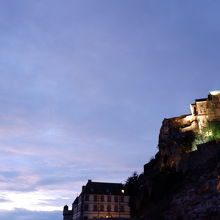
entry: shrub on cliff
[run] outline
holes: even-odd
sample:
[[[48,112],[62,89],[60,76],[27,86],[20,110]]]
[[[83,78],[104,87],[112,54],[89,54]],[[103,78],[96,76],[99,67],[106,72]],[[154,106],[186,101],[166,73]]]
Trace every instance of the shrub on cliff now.
[[[164,196],[168,196],[174,192],[179,186],[183,178],[183,177],[182,173],[177,172],[173,169],[169,168],[165,168],[167,169],[164,169],[153,177],[152,182],[152,187],[153,185],[152,191],[151,200],[157,200],[163,198]]]
[[[220,121],[210,121],[212,122],[208,122],[207,126],[201,129],[200,133],[196,135],[195,139],[192,145],[192,150],[196,150],[197,149],[197,145],[205,143],[213,140],[220,139]]]
[[[126,190],[130,196],[136,195],[138,190],[138,179],[139,177],[137,173],[138,172],[134,172],[133,175],[126,180],[125,187]]]

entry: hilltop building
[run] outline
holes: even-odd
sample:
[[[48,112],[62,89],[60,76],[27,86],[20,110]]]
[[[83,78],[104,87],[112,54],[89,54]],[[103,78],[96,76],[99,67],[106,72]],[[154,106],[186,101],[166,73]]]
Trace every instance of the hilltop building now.
[[[208,98],[198,99],[195,100],[195,103],[190,105],[191,111],[193,116],[195,116],[198,122],[198,125],[199,129],[200,129],[206,125],[208,121],[213,121],[215,120],[220,121],[220,91],[211,91],[209,95],[208,94]]]
[[[115,218],[130,218],[129,197],[125,191],[123,184],[117,183],[91,182],[93,181],[88,180],[87,184],[82,187],[82,191],[78,197],[74,201],[72,205],[72,210],[68,210],[68,206],[64,206],[63,217],[64,215],[64,220],[83,220],[92,219]]]
[[[160,152],[159,152],[161,161],[160,168],[165,167],[175,167],[178,169],[180,161],[184,152],[189,152],[197,150],[197,145],[204,143],[214,137],[212,135],[217,135],[216,132],[217,127],[214,127],[218,124],[220,124],[220,91],[211,91],[207,98],[195,99],[194,103],[190,105],[191,114],[184,115],[163,120],[159,136],[159,141],[158,145]],[[147,170],[149,165],[146,164],[144,169]],[[216,130],[209,129],[211,125]]]
[[[219,219],[220,213],[220,157],[220,91],[211,91],[207,98],[200,99],[196,99],[194,103],[190,105],[191,110],[191,114],[184,115],[163,120],[159,136],[159,141],[158,146],[159,150],[154,157],[148,163],[144,165],[144,171],[143,176],[139,176],[136,181],[136,194],[132,196],[130,201],[131,217],[137,219],[202,219]]]
[[[179,125],[179,128],[181,132],[193,131],[199,133],[203,127],[206,127],[207,123],[213,121],[220,121],[220,91],[210,91],[210,92],[207,98],[197,99],[196,98],[195,103],[194,103],[190,105],[191,114],[184,115],[177,117],[166,119],[163,121],[164,125],[169,123],[170,124],[174,124]],[[161,134],[165,135],[169,133],[168,130],[167,130],[163,128],[163,131],[161,131]]]

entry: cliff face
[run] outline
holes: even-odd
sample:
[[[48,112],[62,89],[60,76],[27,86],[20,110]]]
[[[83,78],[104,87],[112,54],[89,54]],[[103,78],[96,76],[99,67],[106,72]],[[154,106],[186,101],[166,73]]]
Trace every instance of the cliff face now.
[[[128,179],[126,185],[127,189],[130,195],[131,216],[137,218],[144,218],[148,220],[155,219],[188,219],[220,219],[220,125],[220,91],[214,91],[209,94],[208,98],[200,99],[196,99],[194,103],[190,105],[192,114],[168,119],[164,119],[160,130],[158,147],[159,151],[151,161],[144,165],[144,173],[138,176],[134,176]]]
[[[162,126],[160,130],[159,141],[158,148],[159,146],[160,160],[160,166],[163,167],[178,167],[180,161],[182,157],[186,152],[190,152],[192,149],[191,150],[192,143],[195,137],[195,135],[198,131],[198,128],[196,119],[191,115],[186,115],[182,116],[168,119],[164,119]]]
[[[180,168],[185,174],[181,186],[176,193],[173,194],[168,207],[164,214],[164,219],[219,219],[220,213],[220,144],[215,142],[211,142],[199,146],[197,151],[187,154],[182,160],[180,164]]]
[[[194,116],[190,115],[183,116],[164,120],[160,131],[158,148],[159,146],[159,151],[151,161],[144,166],[144,173],[139,176],[133,185],[126,183],[129,192],[133,192],[130,203],[133,217],[139,218],[154,219],[219,219],[220,213],[220,143],[216,141],[209,142],[205,144],[199,145],[196,151],[192,151],[192,144],[198,131],[198,124]]]

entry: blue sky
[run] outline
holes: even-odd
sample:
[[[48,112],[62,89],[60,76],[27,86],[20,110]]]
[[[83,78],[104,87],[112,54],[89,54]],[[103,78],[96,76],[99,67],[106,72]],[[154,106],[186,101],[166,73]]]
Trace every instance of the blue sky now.
[[[40,215],[44,219],[62,219],[62,213],[56,214],[66,204],[70,205],[88,179],[96,181],[123,182],[135,171],[142,172],[143,166],[156,153],[159,130],[163,119],[190,113],[189,105],[196,98],[206,97],[209,91],[219,89],[220,13],[220,2],[213,0],[208,1],[202,0],[187,1],[166,0],[105,0],[68,0],[64,1],[52,0],[0,0],[0,149],[0,219],[17,219],[40,220]]]

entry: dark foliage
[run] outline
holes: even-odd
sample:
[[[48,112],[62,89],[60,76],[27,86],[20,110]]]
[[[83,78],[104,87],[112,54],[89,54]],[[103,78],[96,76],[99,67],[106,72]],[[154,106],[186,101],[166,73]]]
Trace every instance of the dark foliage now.
[[[168,168],[167,168],[156,174],[152,179],[152,191],[150,199],[151,201],[155,201],[162,198],[167,196],[173,193],[179,186],[183,178],[183,177],[182,173],[178,172],[177,173],[174,169]]]

